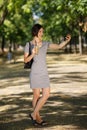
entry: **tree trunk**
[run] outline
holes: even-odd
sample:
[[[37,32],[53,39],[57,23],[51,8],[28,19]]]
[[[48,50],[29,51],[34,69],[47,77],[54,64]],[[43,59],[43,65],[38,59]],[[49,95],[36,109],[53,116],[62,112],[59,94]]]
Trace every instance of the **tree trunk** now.
[[[82,56],[82,32],[80,27],[79,29],[79,51]]]
[[[2,39],[1,47],[3,53],[4,52],[5,42],[5,38],[3,34]]]
[[[13,53],[14,63],[16,63],[16,44],[17,43],[13,42],[13,46],[14,52]]]
[[[3,24],[6,17],[8,15],[8,10],[7,10],[7,7],[4,8],[4,4],[2,5],[2,7],[1,7],[2,11],[3,11],[2,16],[0,17],[0,27]],[[4,8],[4,9],[3,8]]]

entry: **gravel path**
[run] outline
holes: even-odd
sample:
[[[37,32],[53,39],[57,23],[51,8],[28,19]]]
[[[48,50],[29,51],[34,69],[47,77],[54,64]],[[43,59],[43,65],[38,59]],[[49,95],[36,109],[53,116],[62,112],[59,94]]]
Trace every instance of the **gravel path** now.
[[[0,80],[0,130],[52,130],[86,130],[87,128],[87,77],[87,64],[79,62],[79,60],[75,62],[74,56],[71,56],[73,60],[69,60],[71,57],[66,56],[66,62],[65,60],[61,60],[61,61],[57,63],[57,62],[50,64],[51,62],[48,54],[48,70],[50,78],[51,84],[51,95],[44,107],[43,106],[42,113],[42,116],[45,120],[45,116],[47,120],[49,120],[49,126],[45,128],[34,128],[31,123],[29,117],[28,119],[28,114],[32,109],[31,104],[32,96],[32,92],[30,88],[29,87],[28,71],[23,70],[22,67],[23,63],[11,64],[7,64],[7,67],[5,68],[1,64],[0,73],[1,71]],[[81,57],[81,61],[85,59],[85,57]],[[53,54],[52,59],[56,58],[55,54],[54,56]],[[43,116],[45,113],[46,115],[44,116]]]

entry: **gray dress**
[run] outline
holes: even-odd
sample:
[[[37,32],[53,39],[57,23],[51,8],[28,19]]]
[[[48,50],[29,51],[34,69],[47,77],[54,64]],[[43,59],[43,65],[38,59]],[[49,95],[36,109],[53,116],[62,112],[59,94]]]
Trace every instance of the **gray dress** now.
[[[37,56],[36,54],[33,59],[34,60],[31,68],[30,75],[30,86],[32,89],[37,88],[43,88],[50,87],[50,83],[47,69],[46,62],[46,56],[47,50],[49,46],[50,43],[48,42],[42,42],[42,46],[39,48],[39,52]],[[27,43],[25,47],[25,51],[24,49],[25,52],[29,52],[29,43]],[[32,50],[34,46],[31,42],[31,44]]]

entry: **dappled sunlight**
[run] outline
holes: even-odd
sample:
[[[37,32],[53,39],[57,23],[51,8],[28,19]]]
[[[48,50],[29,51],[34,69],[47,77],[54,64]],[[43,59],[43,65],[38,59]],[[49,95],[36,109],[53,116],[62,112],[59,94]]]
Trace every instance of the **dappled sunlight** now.
[[[53,106],[57,106],[55,105],[62,106],[63,106],[63,102],[59,102],[55,101],[56,102],[50,101],[49,100],[48,105]],[[46,106],[47,106],[47,105],[46,104]]]
[[[63,113],[64,115],[69,114],[71,114],[71,111],[68,111],[67,110],[63,111]]]
[[[0,112],[7,111],[8,109],[17,108],[17,105],[5,105],[0,107]]]
[[[87,63],[87,55],[73,54],[65,54],[61,53],[61,55],[58,51],[54,56],[54,53],[48,55],[47,58],[47,63],[50,65],[51,62],[53,66],[54,63],[55,65],[58,64],[83,64]]]
[[[42,116],[44,120],[46,115],[46,121],[47,119],[50,123],[48,127],[49,130],[49,127],[56,128],[57,124],[59,128],[69,128],[69,126],[74,129],[75,128],[79,128],[79,125],[81,128],[85,128],[85,122],[81,121],[84,120],[85,120],[86,114],[86,95],[78,96],[78,97],[67,95],[63,93],[52,92],[50,97],[45,105],[41,111],[42,111]],[[8,124],[8,125],[10,124],[8,123],[13,124],[14,121],[14,125],[15,124],[17,128],[24,127],[32,128],[32,124],[30,123],[29,114],[32,110],[32,103],[31,105],[32,97],[32,92],[25,92],[27,93],[14,94],[6,96],[2,96],[0,103],[1,104],[2,104],[0,108],[3,108],[1,112],[0,113],[0,123],[4,124],[4,125]],[[18,126],[17,127],[17,122],[20,122]],[[84,99],[84,103],[83,101]],[[45,112],[45,116],[44,114]],[[25,122],[26,120],[26,124]]]
[[[24,79],[26,78],[19,79],[21,78],[13,78],[11,79],[2,80],[1,83],[1,88],[9,87],[12,86],[23,85],[24,84],[25,86],[25,83],[29,83],[29,79],[28,78]]]
[[[46,105],[47,106],[49,106],[48,108],[51,108],[48,110],[46,109],[47,107],[45,109],[46,112],[47,110],[47,117],[50,119],[52,115],[53,120],[54,119],[56,119],[51,121],[56,123],[54,124],[62,124],[64,127],[64,124],[68,124],[69,123],[70,125],[70,121],[74,126],[79,126],[83,127],[84,124],[86,127],[85,122],[87,111],[87,96],[85,95],[80,96],[76,97],[67,95],[62,93],[52,93],[52,95]],[[61,104],[57,105],[56,104],[56,103],[54,104],[54,102],[60,102],[61,100],[62,102],[62,106]],[[54,105],[51,105],[50,105],[49,101],[50,101],[52,102],[50,103]],[[56,122],[54,121],[57,120]],[[84,99],[84,103],[83,101]],[[85,107],[82,107],[83,106]],[[85,121],[82,121],[83,120]]]
[[[23,92],[28,92],[32,90],[29,90],[29,85],[21,85],[19,86],[15,85],[17,86],[12,86],[4,88],[1,89],[0,95],[4,95],[15,94],[13,93],[18,94],[19,92],[19,94]]]
[[[26,116],[27,118],[27,114],[23,113],[18,113],[20,114],[14,114],[13,117],[15,120],[21,120],[21,118],[24,119]],[[24,117],[24,118],[23,118],[23,117]]]
[[[42,108],[41,113],[42,118],[45,120],[45,116],[49,124],[46,128],[42,128],[42,129],[43,130],[49,130],[53,129],[66,130],[70,129],[77,130],[82,129],[80,130],[85,130],[87,127],[86,123],[87,107],[87,71],[86,58],[85,56],[81,57],[73,55],[60,55],[48,54],[47,59],[47,63],[48,71],[50,79],[51,92],[50,97],[47,101],[44,107]],[[10,125],[10,129],[25,130],[31,130],[29,129],[35,130],[35,129],[32,125],[31,121],[29,118],[29,113],[31,113],[32,109],[32,97],[33,99],[32,91],[30,88],[29,80],[29,76],[30,70],[24,70],[23,66],[23,62],[20,58],[15,64],[11,63],[12,64],[6,64],[5,66],[1,65],[0,70],[0,122],[0,129],[3,130],[9,130]],[[37,128],[36,129],[40,130],[42,130],[38,128]]]
[[[71,95],[76,97],[81,96],[84,94],[87,94],[87,83],[84,84],[82,83],[79,84],[75,82],[73,83],[68,83],[68,85],[65,83],[61,83],[63,84],[58,83],[58,85],[54,84],[51,84],[51,91],[54,92],[55,92],[55,91],[56,90],[57,93],[58,92],[64,92],[64,94]],[[55,89],[54,91],[54,89],[52,88],[56,88]]]

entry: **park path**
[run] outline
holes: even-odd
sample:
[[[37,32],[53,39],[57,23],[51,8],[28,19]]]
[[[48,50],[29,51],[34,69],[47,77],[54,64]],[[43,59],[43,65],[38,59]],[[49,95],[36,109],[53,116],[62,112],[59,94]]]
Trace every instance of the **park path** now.
[[[86,121],[87,123],[87,70],[87,64],[86,60],[87,60],[86,56],[68,55],[69,56],[60,55],[57,60],[54,60],[58,57],[55,55],[51,55],[51,59],[48,54],[47,59],[48,72],[50,77],[51,93],[50,97],[42,110],[42,116],[45,112],[46,114],[46,119],[50,122],[48,127],[44,128],[33,128],[33,127],[31,123],[29,118],[28,120],[28,114],[32,109],[31,104],[32,96],[32,92],[30,88],[29,87],[29,80],[28,78],[29,72],[23,69],[23,57],[18,59],[18,63],[14,64],[8,64],[5,68],[2,64],[0,70],[1,73],[0,78],[0,126],[1,130],[52,130],[50,129],[57,130],[86,130],[87,128]],[[65,58],[64,60],[63,58],[64,56]],[[62,58],[62,60],[58,60],[60,59]],[[45,118],[45,116],[42,117]],[[54,61],[53,63],[51,62]]]

